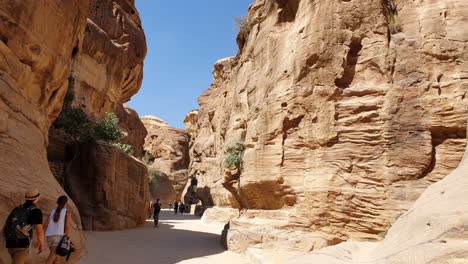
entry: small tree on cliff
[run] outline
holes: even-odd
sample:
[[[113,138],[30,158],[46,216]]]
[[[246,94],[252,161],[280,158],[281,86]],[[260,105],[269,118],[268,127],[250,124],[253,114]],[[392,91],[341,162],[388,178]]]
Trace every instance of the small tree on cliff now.
[[[116,114],[111,112],[112,113],[107,113],[100,118],[96,123],[95,132],[95,138],[99,140],[102,140],[112,142],[121,140],[123,138],[124,134],[122,130],[118,125],[119,120]]]

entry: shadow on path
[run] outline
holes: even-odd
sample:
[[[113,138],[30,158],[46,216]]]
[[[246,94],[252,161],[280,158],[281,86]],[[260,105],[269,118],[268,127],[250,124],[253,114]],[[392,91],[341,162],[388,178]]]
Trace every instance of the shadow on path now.
[[[222,232],[215,227],[208,230],[206,226],[199,221],[199,217],[188,215],[174,215],[173,212],[165,211],[161,211],[160,217],[159,227],[153,228],[153,220],[148,220],[144,227],[129,230],[109,232],[86,232],[87,252],[86,256],[81,259],[79,263],[84,264],[112,263],[117,264],[140,264],[151,263],[166,264],[173,263],[194,258],[218,254],[224,251],[219,242],[219,235],[212,232]],[[188,229],[193,229],[198,231],[186,230]],[[202,231],[206,228],[206,232]]]

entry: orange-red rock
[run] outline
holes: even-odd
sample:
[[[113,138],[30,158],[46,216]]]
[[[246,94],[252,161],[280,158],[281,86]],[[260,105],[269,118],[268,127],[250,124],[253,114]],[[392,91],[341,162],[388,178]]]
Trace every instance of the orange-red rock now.
[[[71,70],[73,47],[82,42],[81,32],[84,32],[88,2],[75,0],[65,1],[52,0],[36,1],[19,1],[1,0],[0,5],[0,171],[0,194],[0,224],[4,223],[11,209],[23,202],[24,191],[32,187],[39,189],[42,194],[39,206],[47,215],[55,205],[56,199],[65,192],[52,175],[48,165],[46,152],[48,129],[50,125],[60,112],[68,83],[67,79]],[[73,216],[73,240],[80,249],[84,247],[79,214],[71,201],[70,206]],[[0,263],[9,263],[9,257],[5,249],[0,247]],[[46,256],[32,254],[28,263],[43,262]],[[78,252],[73,257],[73,261],[82,253]]]

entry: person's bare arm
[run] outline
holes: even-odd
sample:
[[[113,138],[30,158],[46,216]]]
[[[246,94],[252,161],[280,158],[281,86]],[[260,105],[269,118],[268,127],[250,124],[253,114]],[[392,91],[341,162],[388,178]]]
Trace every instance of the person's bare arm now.
[[[43,224],[43,230],[46,231],[47,230],[50,219],[48,219],[52,216],[49,216],[51,215],[47,216],[44,223]]]
[[[43,224],[38,224],[34,226],[36,227],[35,228],[39,245],[38,246],[38,254],[39,254],[43,251],[44,247],[44,228]]]
[[[71,214],[70,210],[67,210],[65,222],[65,235],[68,237],[70,237],[71,225]]]

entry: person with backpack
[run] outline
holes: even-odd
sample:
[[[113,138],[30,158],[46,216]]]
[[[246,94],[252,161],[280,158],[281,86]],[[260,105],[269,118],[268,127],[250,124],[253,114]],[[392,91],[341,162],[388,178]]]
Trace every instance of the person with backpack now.
[[[24,264],[29,254],[29,249],[33,236],[33,231],[36,231],[38,243],[34,246],[38,249],[38,254],[42,253],[44,246],[44,229],[42,223],[42,211],[35,205],[38,203],[40,195],[39,191],[35,190],[30,190],[25,193],[25,203],[13,209],[8,217],[3,231],[3,235],[6,243],[6,247],[12,259],[12,264]]]
[[[45,235],[50,249],[50,253],[46,262],[48,264],[58,264],[60,260],[60,256],[57,253],[57,248],[65,236],[69,242],[70,233],[71,213],[65,207],[69,199],[63,195],[58,198],[57,203],[57,208],[53,209],[46,222],[45,230],[46,229]]]
[[[154,227],[156,227],[158,226],[159,216],[159,212],[160,214],[162,204],[160,203],[160,199],[157,199],[155,203],[153,205],[153,215],[154,223]]]
[[[175,201],[174,204],[174,214],[177,214],[179,205],[178,201]]]
[[[182,216],[183,214],[185,209],[185,205],[181,202],[179,204],[179,211]]]

